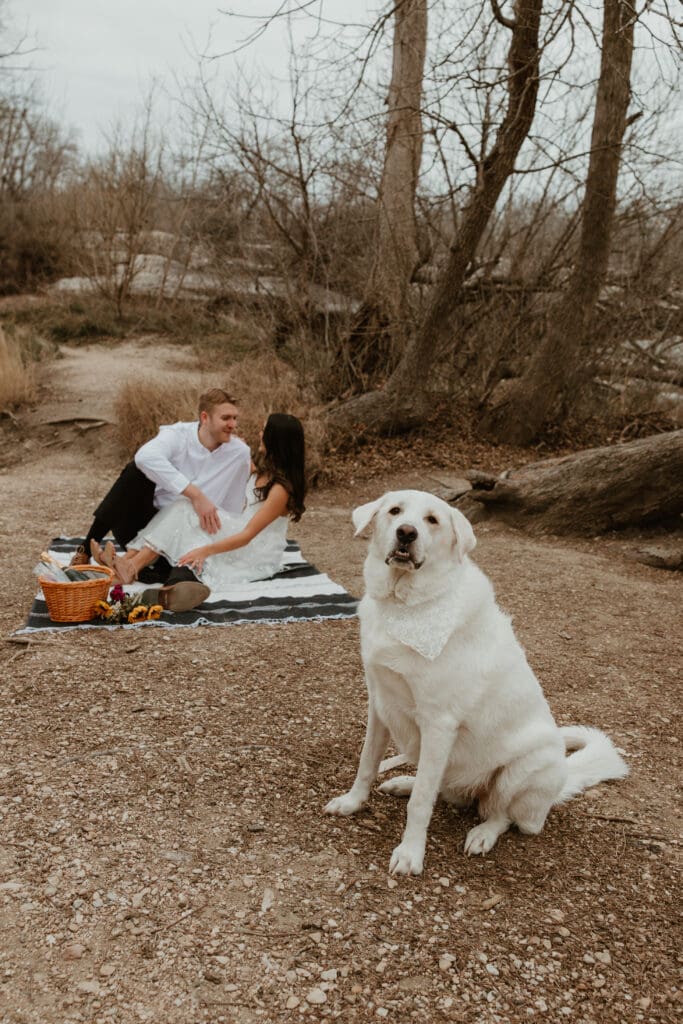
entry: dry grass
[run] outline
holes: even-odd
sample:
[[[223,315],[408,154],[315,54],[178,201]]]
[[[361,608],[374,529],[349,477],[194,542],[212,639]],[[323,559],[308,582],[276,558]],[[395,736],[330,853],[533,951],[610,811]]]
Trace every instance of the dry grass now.
[[[24,336],[20,331],[10,335],[0,327],[0,410],[7,410],[32,401],[36,398],[36,384],[33,363],[28,354],[28,346],[23,344]]]
[[[286,412],[298,416],[304,424],[307,446],[307,464],[310,482],[321,480],[323,464],[322,454],[326,440],[325,428],[314,396],[305,394],[299,386],[296,372],[288,365],[269,353],[243,359],[220,373],[212,372],[210,384],[222,386],[237,398],[240,411],[239,433],[253,449],[258,442],[258,436],[264,421],[271,412]],[[152,378],[130,379],[121,388],[116,401],[116,413],[119,440],[127,454],[132,455],[139,446],[156,434],[161,424],[196,419],[199,388],[194,384],[183,384]]]
[[[131,455],[146,441],[155,435],[161,425],[183,420],[194,420],[197,416],[197,389],[191,385],[170,384],[166,381],[155,378],[129,379],[120,389],[115,404],[118,438],[127,455]]]
[[[320,480],[323,469],[323,453],[327,439],[326,432],[317,396],[303,391],[299,384],[296,371],[289,365],[271,354],[263,354],[246,358],[230,367],[227,374],[228,388],[238,399],[240,408],[240,432],[252,447],[257,443],[259,432],[268,415],[273,412],[285,412],[296,416],[304,423],[307,451],[307,470],[311,482]]]

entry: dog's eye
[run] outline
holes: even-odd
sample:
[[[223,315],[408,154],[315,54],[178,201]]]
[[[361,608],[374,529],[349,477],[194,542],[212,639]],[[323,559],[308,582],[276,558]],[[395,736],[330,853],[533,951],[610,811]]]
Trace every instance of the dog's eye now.
[[[426,521],[431,524],[438,524],[438,518],[435,516],[430,514],[426,517]]]
[[[392,515],[393,516],[398,515],[400,512],[400,508],[399,506],[395,506],[390,509],[388,514]]]

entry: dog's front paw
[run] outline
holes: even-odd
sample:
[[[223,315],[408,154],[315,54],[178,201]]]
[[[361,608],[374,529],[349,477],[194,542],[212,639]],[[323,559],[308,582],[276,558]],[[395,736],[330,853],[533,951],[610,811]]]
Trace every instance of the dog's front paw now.
[[[382,783],[378,788],[380,792],[399,797],[408,797],[411,795],[415,779],[414,776],[399,776],[390,779]]]
[[[403,842],[394,849],[390,861],[389,870],[392,875],[406,875],[410,874],[417,875],[421,874],[423,869],[424,853],[424,845],[412,844]]]
[[[486,854],[493,848],[500,834],[500,830],[494,826],[487,822],[483,822],[470,830],[467,835],[464,848],[464,852],[469,856]]]
[[[334,798],[328,802],[324,809],[324,813],[347,816],[356,813],[363,805],[364,801],[350,791],[345,794]]]

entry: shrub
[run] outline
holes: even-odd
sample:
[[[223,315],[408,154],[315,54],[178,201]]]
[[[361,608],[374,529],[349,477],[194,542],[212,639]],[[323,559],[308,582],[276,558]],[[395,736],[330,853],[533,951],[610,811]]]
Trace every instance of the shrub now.
[[[194,420],[197,416],[198,390],[190,384],[180,384],[154,378],[150,379],[129,379],[120,389],[115,402],[118,438],[126,453],[130,456],[145,442],[155,435],[162,424],[174,423],[180,420]]]
[[[138,447],[155,434],[162,424],[197,418],[197,399],[203,388],[219,385],[235,396],[240,408],[239,433],[253,450],[257,444],[261,428],[270,412],[288,412],[302,419],[306,435],[308,475],[312,483],[321,478],[323,471],[322,453],[325,442],[325,430],[313,396],[305,394],[299,387],[295,371],[285,363],[270,354],[247,358],[221,371],[214,371],[197,384],[179,384],[172,381],[153,379],[130,379],[120,389],[115,405],[119,440],[128,455],[132,455]]]
[[[0,326],[0,410],[7,410],[32,401],[36,398],[36,388],[34,368],[29,345],[30,337],[21,333],[8,334]]]

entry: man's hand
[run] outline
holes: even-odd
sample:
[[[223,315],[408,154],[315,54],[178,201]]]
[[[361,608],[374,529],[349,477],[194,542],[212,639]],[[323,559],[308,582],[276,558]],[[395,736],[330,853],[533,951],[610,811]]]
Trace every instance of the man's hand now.
[[[206,559],[212,552],[211,546],[209,545],[193,549],[182,556],[178,561],[178,566],[186,566],[197,574],[201,573]]]
[[[199,518],[201,528],[209,534],[214,534],[219,530],[221,525],[216,505],[199,490],[196,495],[189,496],[193,507]]]

